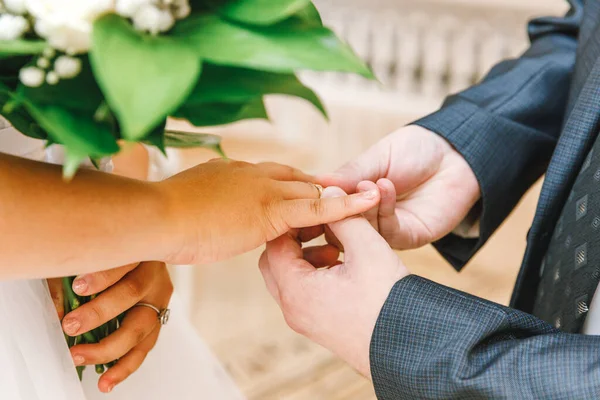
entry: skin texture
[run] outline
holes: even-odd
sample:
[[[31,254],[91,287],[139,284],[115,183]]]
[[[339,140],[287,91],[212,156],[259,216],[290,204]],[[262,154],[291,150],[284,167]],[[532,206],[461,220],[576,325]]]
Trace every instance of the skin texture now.
[[[335,221],[370,209],[379,202],[379,193],[375,192],[336,199],[318,199],[318,190],[308,182],[313,178],[289,167],[270,163],[257,165],[227,160],[215,160],[190,169],[163,182],[153,183],[91,171],[80,171],[72,182],[64,183],[59,167],[0,154],[0,234],[5,240],[1,243],[0,279],[23,279],[67,276],[104,270],[145,260],[154,260],[175,264],[188,264],[218,261],[253,249],[291,229]]]

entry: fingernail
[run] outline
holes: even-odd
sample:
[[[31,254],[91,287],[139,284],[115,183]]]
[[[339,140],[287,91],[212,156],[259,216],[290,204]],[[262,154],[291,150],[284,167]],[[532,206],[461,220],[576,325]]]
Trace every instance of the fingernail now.
[[[80,355],[76,355],[74,356],[73,357],[73,361],[76,366],[79,366],[84,365],[85,361],[84,357]]]
[[[107,391],[107,393],[110,393],[113,389],[115,386],[114,384],[110,384],[112,385],[108,386]]]
[[[76,277],[73,283],[72,287],[74,291],[78,294],[83,294],[87,291],[88,287],[88,284],[86,280],[86,275]]]
[[[71,318],[63,320],[63,328],[66,333],[70,335],[77,333],[81,326],[80,322],[78,320]]]
[[[376,190],[372,190],[365,192],[361,193],[361,197],[362,196],[367,199],[371,200],[376,198],[378,195],[378,191]]]

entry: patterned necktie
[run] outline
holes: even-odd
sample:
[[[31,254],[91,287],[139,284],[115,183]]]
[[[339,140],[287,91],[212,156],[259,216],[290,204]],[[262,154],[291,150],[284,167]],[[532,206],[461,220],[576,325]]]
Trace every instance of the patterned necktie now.
[[[541,278],[533,314],[545,320],[564,331],[574,333],[580,332],[593,296],[600,280],[600,138],[596,140],[584,162],[555,228],[552,239],[540,270]]]

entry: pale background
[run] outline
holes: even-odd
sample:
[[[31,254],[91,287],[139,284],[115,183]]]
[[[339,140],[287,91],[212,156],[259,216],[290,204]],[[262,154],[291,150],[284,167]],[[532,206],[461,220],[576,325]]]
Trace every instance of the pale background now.
[[[251,161],[271,160],[292,165],[310,172],[329,172],[356,155],[386,134],[437,108],[446,94],[463,88],[478,79],[499,59],[518,55],[526,47],[525,22],[533,16],[562,14],[566,9],[566,1],[557,0],[315,0],[326,22],[350,42],[359,54],[370,62],[382,84],[366,82],[358,78],[332,74],[306,74],[302,78],[320,93],[330,113],[329,124],[307,104],[297,100],[273,98],[268,102],[272,123],[246,122],[225,128],[201,130],[224,135],[224,147],[229,157]],[[209,343],[250,399],[331,400],[337,399],[360,400],[375,399],[372,386],[324,349],[310,343],[287,328],[277,308],[265,289],[257,267],[260,250],[220,264],[175,269],[176,286],[190,307],[189,312],[199,332]],[[525,235],[532,218],[539,189],[537,185],[479,255],[460,273],[456,273],[430,248],[399,254],[412,272],[503,304],[507,303],[525,245]],[[175,158],[180,169],[215,156],[206,151],[192,151]]]

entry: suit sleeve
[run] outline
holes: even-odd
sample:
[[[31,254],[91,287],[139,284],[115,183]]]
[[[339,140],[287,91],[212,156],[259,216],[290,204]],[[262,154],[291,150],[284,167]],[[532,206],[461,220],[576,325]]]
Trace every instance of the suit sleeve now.
[[[570,0],[570,12],[564,17],[538,19],[531,22],[528,31],[532,46],[519,58],[502,62],[493,68],[481,83],[446,99],[440,110],[414,123],[439,134],[448,140],[465,158],[472,168],[480,184],[482,194],[479,237],[467,239],[451,234],[438,242],[435,246],[456,269],[462,268],[483,245],[513,209],[525,192],[544,172],[558,139],[565,113],[576,56],[578,34],[583,14],[584,0]]]
[[[501,306],[437,284],[416,276],[409,276],[396,284],[381,312],[371,341],[371,369],[378,400],[425,399],[597,399],[600,395],[600,336],[588,336],[564,333],[531,315]]]

